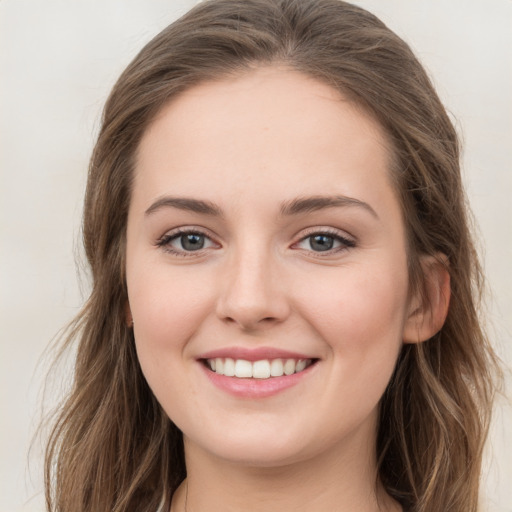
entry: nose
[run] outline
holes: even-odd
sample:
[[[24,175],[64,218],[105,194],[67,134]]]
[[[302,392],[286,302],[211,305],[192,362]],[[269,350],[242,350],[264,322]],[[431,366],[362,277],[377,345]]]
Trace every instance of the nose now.
[[[252,251],[246,250],[229,262],[228,267],[223,275],[223,282],[217,304],[217,315],[224,322],[234,324],[246,331],[255,331],[264,329],[282,322],[290,315],[290,306],[285,287],[279,267],[271,256],[262,251]]]

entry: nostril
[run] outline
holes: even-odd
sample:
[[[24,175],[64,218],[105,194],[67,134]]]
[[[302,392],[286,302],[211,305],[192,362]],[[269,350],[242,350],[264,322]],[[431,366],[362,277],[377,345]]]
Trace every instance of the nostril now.
[[[229,286],[219,298],[216,309],[216,314],[226,325],[231,324],[237,324],[243,329],[252,330],[264,327],[269,327],[286,319],[289,313],[289,306],[285,294],[268,290],[264,293],[260,290],[256,289],[254,285],[242,287],[243,283],[237,282],[236,286]]]
[[[241,329],[248,332],[257,331],[262,329],[267,330],[281,321],[277,318],[272,316],[268,316],[260,318],[257,318],[257,316],[249,316],[245,317],[241,315],[237,317],[230,316],[226,316],[222,319],[225,324],[230,325],[237,325]]]

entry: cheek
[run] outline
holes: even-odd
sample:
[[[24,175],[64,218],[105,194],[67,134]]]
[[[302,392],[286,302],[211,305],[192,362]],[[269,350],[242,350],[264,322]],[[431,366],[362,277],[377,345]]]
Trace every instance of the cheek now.
[[[305,299],[303,303],[308,305],[310,321],[330,344],[333,351],[353,352],[363,355],[368,350],[384,350],[391,345],[400,346],[406,310],[407,284],[407,277],[404,272],[389,272],[380,272],[377,267],[372,273],[371,267],[342,269],[337,276],[309,283],[307,287],[309,300]],[[317,290],[312,295],[311,290]]]
[[[130,305],[134,320],[134,334],[137,353],[142,372],[157,399],[172,418],[180,418],[189,407],[194,408],[195,393],[191,386],[183,389],[184,382],[189,382],[187,373],[190,368],[185,363],[189,361],[189,341],[197,332],[197,326],[201,324],[208,309],[206,305],[210,300],[206,293],[205,287],[193,280],[179,279],[179,275],[171,275],[168,268],[166,272],[149,273],[133,276],[129,288]],[[188,402],[182,401],[185,395]]]
[[[343,285],[337,286],[333,283],[325,283],[322,300],[315,300],[315,310],[311,312],[310,321],[329,346],[333,362],[331,378],[332,388],[331,397],[336,396],[344,406],[337,411],[339,422],[346,413],[356,421],[367,416],[376,407],[390,380],[402,345],[402,335],[406,310],[407,276],[403,273],[370,272],[368,268],[360,272],[353,269],[344,276]],[[324,408],[332,407],[332,403],[326,401]]]
[[[158,272],[153,265],[151,271],[133,273],[128,281],[128,291],[130,306],[134,320],[134,330],[138,353],[142,364],[149,359],[166,359],[166,354],[175,355],[177,351],[183,351],[188,341],[194,334],[211,307],[212,300],[211,293],[203,280],[195,276],[190,276],[188,271],[172,272],[170,268],[163,268]]]

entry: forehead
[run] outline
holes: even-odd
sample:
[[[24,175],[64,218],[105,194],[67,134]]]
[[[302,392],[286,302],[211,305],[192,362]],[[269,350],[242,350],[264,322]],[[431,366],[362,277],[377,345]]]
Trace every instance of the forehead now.
[[[216,190],[218,196],[231,191],[235,198],[247,192],[247,181],[252,182],[256,190],[266,183],[269,196],[275,188],[281,196],[286,188],[290,195],[326,194],[337,184],[340,193],[349,192],[370,198],[372,185],[376,194],[379,187],[390,186],[389,172],[391,156],[385,132],[374,118],[339,92],[323,83],[296,71],[276,66],[255,69],[240,75],[197,85],[173,99],[160,112],[146,131],[139,147],[136,167],[135,186],[153,194],[174,192],[165,188],[176,188],[185,194],[211,194],[211,180],[223,183],[225,188]]]

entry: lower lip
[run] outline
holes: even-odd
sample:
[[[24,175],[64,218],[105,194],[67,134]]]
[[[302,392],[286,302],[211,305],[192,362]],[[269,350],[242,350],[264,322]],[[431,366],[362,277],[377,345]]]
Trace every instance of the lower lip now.
[[[242,398],[254,399],[270,397],[278,394],[296,385],[309,375],[317,363],[315,362],[303,371],[288,376],[284,375],[280,377],[271,377],[267,379],[244,378],[230,377],[218,374],[210,370],[201,361],[200,364],[208,379],[217,387],[226,392],[237,397]]]

